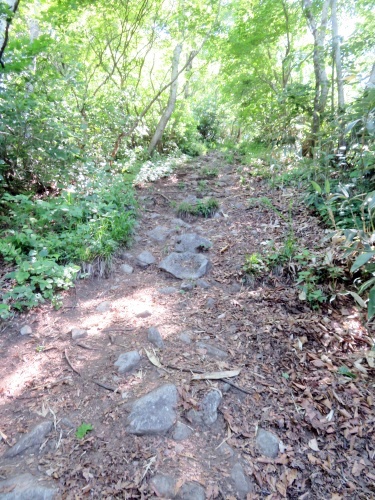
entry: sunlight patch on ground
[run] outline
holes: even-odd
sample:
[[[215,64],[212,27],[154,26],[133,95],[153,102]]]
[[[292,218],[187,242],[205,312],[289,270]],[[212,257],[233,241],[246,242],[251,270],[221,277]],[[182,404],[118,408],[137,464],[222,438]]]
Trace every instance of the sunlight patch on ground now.
[[[26,355],[20,357],[16,354],[10,355],[18,365],[14,371],[7,376],[3,377],[0,383],[0,394],[4,394],[6,396],[18,396],[24,391],[26,384],[36,380],[36,386],[43,372],[43,365],[46,359],[41,355],[36,355],[30,353],[30,356]],[[34,347],[30,348],[34,350]]]

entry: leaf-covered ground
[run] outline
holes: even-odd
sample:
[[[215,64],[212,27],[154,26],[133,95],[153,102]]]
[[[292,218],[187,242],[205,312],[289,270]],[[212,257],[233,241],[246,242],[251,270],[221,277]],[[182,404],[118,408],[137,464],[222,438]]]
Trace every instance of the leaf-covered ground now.
[[[300,291],[291,278],[279,271],[255,280],[246,280],[242,270],[246,255],[264,251],[270,239],[280,246],[290,230],[288,221],[290,202],[294,234],[300,247],[327,249],[327,241],[321,244],[325,229],[305,208],[295,189],[272,190],[258,178],[251,177],[243,184],[237,163],[228,165],[218,153],[188,163],[171,176],[137,188],[142,213],[133,246],[117,257],[109,279],[80,281],[65,297],[63,308],[56,312],[48,305],[2,325],[0,341],[1,366],[0,455],[41,420],[53,420],[53,429],[38,450],[12,458],[1,458],[0,477],[4,479],[26,471],[57,484],[60,498],[156,498],[150,479],[157,473],[171,474],[179,484],[193,480],[204,486],[206,498],[242,499],[231,479],[232,463],[241,463],[252,487],[246,498],[331,498],[375,498],[374,369],[370,350],[372,332],[355,306],[345,297],[314,311],[298,298]],[[175,383],[179,392],[178,418],[194,429],[190,439],[178,442],[169,436],[132,436],[124,430],[130,402],[164,383]],[[214,246],[206,253],[213,265],[204,279],[210,287],[197,286],[188,292],[179,289],[181,282],[158,269],[155,264],[144,269],[137,266],[134,259],[142,250],[149,250],[158,262],[173,249],[175,236],[192,230],[211,240]],[[192,226],[190,230],[178,225],[175,206],[190,195],[216,197],[221,207],[216,217],[205,219],[191,216],[184,221]],[[224,394],[216,423],[209,428],[188,421],[187,414],[213,386]],[[257,428],[271,431],[282,441],[277,459],[262,456],[255,443]],[[114,365],[120,353],[138,349],[142,357],[140,368],[129,376],[119,376]],[[193,373],[241,369],[232,382],[193,380]],[[165,350],[153,350],[147,338],[147,328],[157,326],[164,338]],[[147,233],[158,225],[170,228],[172,233],[163,243],[152,242]],[[197,345],[201,340],[229,353],[227,359],[218,361]],[[85,329],[89,336],[73,342],[71,328]],[[80,440],[75,434],[82,422],[93,426]],[[266,196],[284,217],[256,200]],[[20,336],[19,329],[27,323],[32,329],[32,335]],[[125,263],[135,267],[132,274],[123,273],[120,266]],[[163,365],[159,368],[148,359],[145,348]],[[168,295],[159,291],[166,287],[176,287],[177,291]],[[185,343],[180,336],[185,331],[192,343]]]

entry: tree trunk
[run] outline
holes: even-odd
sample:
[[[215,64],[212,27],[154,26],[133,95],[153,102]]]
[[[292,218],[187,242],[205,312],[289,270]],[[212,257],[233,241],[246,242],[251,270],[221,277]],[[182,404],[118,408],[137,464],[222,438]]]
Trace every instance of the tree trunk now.
[[[4,52],[8,43],[9,37],[9,28],[12,21],[13,17],[16,12],[18,8],[19,2],[21,0],[3,0],[8,6],[11,12],[11,14],[7,16],[1,16],[0,19],[0,64],[3,69],[5,66],[3,59]]]
[[[167,106],[164,112],[161,117],[157,127],[150,143],[148,150],[148,154],[151,156],[162,137],[165,129],[172,114],[174,110],[176,101],[178,84],[178,69],[180,57],[182,49],[182,44],[178,44],[174,50],[172,62],[170,92]]]
[[[315,80],[315,88],[314,105],[312,126],[311,130],[313,147],[316,145],[321,123],[321,117],[325,109],[328,95],[328,79],[325,67],[324,47],[328,18],[328,11],[332,0],[324,0],[319,28],[312,13],[311,0],[303,0],[303,10],[308,22],[309,27],[314,37],[314,46],[313,57]]]
[[[341,55],[340,38],[338,30],[337,15],[337,0],[332,0],[332,20],[333,42],[333,48],[334,58],[336,70],[337,92],[338,98],[338,114],[339,116],[343,114],[345,110],[345,101],[343,79],[341,60]]]

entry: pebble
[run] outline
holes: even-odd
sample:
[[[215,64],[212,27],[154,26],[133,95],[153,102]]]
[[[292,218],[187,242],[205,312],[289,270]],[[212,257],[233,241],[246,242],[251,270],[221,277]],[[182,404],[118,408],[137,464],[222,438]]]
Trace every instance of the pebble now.
[[[118,369],[118,372],[121,374],[128,372],[135,368],[139,363],[141,358],[138,352],[139,351],[132,351],[125,353],[121,354],[117,360],[114,364]]]
[[[206,280],[202,279],[198,279],[196,282],[196,283],[199,287],[203,289],[207,289],[211,287],[211,286]]]
[[[148,340],[153,344],[160,349],[164,349],[164,343],[161,335],[159,331],[156,327],[150,327],[148,330]]]
[[[32,334],[32,329],[30,325],[24,325],[20,330],[20,334],[23,335],[28,335]]]
[[[183,332],[179,335],[179,339],[186,344],[191,344],[191,338],[189,333],[187,332]]]
[[[194,289],[194,283],[190,282],[183,281],[181,284],[180,289],[184,291],[190,291]]]
[[[249,479],[246,475],[241,464],[237,462],[233,467],[231,471],[231,478],[233,482],[235,489],[237,493],[237,498],[244,499],[248,496],[246,495],[253,490],[252,484],[250,483]]]
[[[216,302],[215,301],[213,298],[209,297],[206,302],[206,307],[210,309],[212,309],[215,305]]]
[[[153,255],[148,251],[142,251],[136,258],[137,265],[140,267],[145,268],[152,264],[154,264],[156,261]]]
[[[87,331],[82,329],[74,328],[71,331],[71,335],[73,340],[76,340],[87,337]]]
[[[133,267],[127,264],[122,264],[120,267],[120,269],[123,273],[128,274],[132,274],[134,270]]]
[[[23,453],[28,449],[33,447],[40,446],[45,439],[46,435],[51,431],[52,427],[52,421],[44,421],[37,425],[29,432],[25,434],[19,439],[17,443],[6,451],[4,455],[6,457],[14,457]]]
[[[276,458],[279,453],[279,447],[280,441],[277,436],[270,432],[259,428],[256,437],[256,442],[258,449],[260,453],[270,458]]]
[[[201,254],[198,254],[190,252],[183,252],[181,253],[173,252],[159,263],[159,268],[171,274],[175,277],[184,280],[198,279],[199,278],[206,274],[210,267],[210,263],[208,259]]]
[[[222,401],[222,397],[221,393],[217,390],[211,390],[204,398],[200,406],[202,417],[203,422],[208,426],[210,426],[217,421],[217,409]]]
[[[206,500],[205,490],[199,483],[192,481],[183,484],[178,493],[175,499],[182,500]]]
[[[151,312],[147,310],[145,310],[138,312],[135,316],[138,318],[145,318],[151,316],[152,314]]]
[[[105,301],[101,303],[96,307],[96,311],[101,312],[106,312],[110,310],[111,308],[111,303],[109,301]]]
[[[227,358],[228,354],[224,351],[216,347],[210,345],[203,342],[198,342],[198,345],[197,343],[199,349],[204,349],[206,354],[206,355],[219,359],[223,360]]]
[[[147,233],[149,238],[159,243],[165,242],[166,238],[174,231],[164,226],[157,226],[157,227]]]
[[[150,483],[151,486],[157,496],[167,499],[175,498],[177,486],[177,481],[173,476],[164,474],[157,474],[151,478]]]
[[[186,425],[181,422],[177,422],[173,430],[172,434],[172,438],[176,441],[181,441],[186,439],[192,434],[192,430]]]

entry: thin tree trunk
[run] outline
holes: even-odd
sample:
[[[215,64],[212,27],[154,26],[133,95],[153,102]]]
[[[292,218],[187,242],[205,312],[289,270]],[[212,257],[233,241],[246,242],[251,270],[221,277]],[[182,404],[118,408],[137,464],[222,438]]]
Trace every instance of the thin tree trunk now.
[[[340,38],[338,29],[337,16],[337,0],[332,0],[332,20],[333,42],[333,48],[334,58],[336,70],[337,92],[338,100],[338,112],[339,116],[343,114],[345,110],[345,101],[343,79],[341,59],[341,55]]]
[[[182,44],[178,44],[174,50],[172,61],[171,78],[170,92],[167,106],[159,121],[158,125],[152,138],[148,150],[148,154],[151,156],[162,137],[165,129],[172,114],[174,110],[177,96],[178,80],[178,69],[180,57],[182,49]]]
[[[0,19],[0,64],[3,69],[5,66],[3,59],[4,52],[8,43],[9,39],[9,30],[13,17],[17,10],[19,5],[20,0],[5,0],[5,3],[10,7],[11,14],[7,16],[1,16]]]

